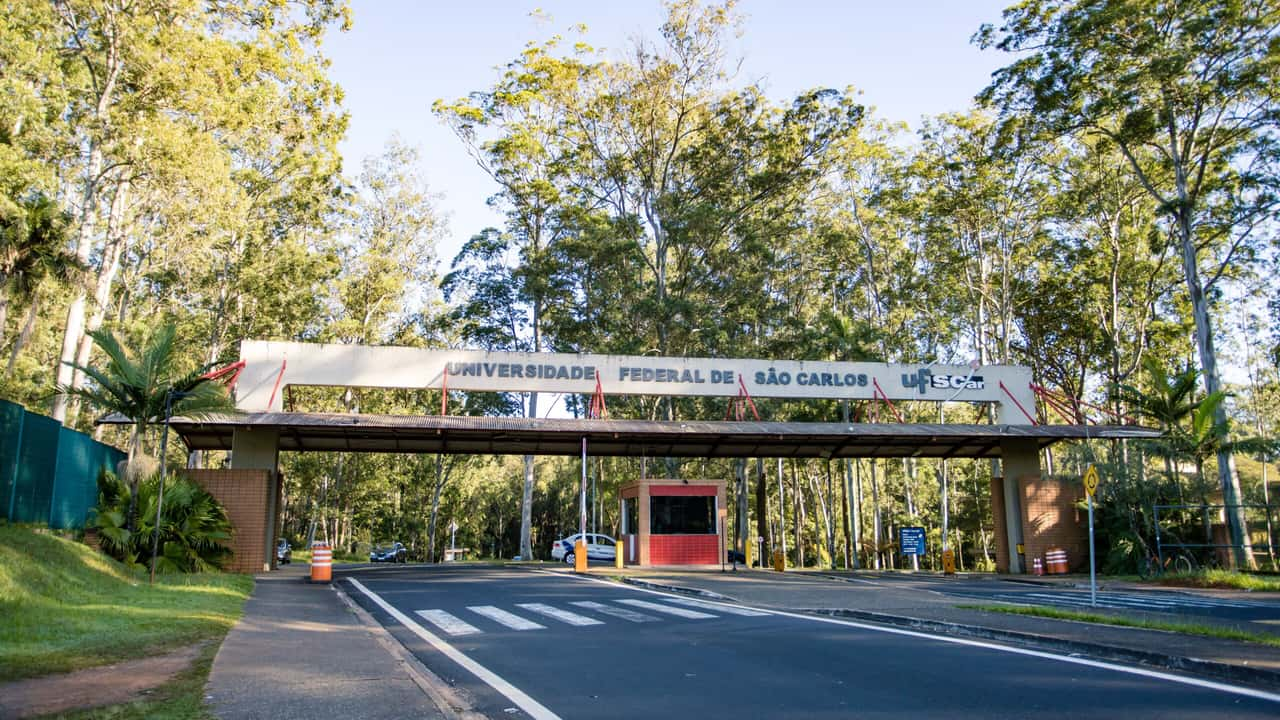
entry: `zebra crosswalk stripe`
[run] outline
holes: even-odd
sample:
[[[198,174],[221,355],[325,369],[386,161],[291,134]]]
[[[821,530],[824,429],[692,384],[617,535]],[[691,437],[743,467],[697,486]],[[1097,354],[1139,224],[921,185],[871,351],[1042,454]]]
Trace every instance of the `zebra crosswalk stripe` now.
[[[735,615],[753,617],[767,616],[769,613],[736,606],[717,604],[693,599],[679,598],[669,598],[668,602],[709,610],[712,610]]]
[[[618,602],[658,612],[691,619],[706,619],[718,617],[715,615],[701,612],[637,599],[622,599],[617,601]]]
[[[612,606],[597,602],[591,601],[574,601],[570,604],[637,623],[658,621],[659,618],[623,608]]]
[[[517,603],[518,607],[549,617],[574,626],[581,626],[600,625],[605,623],[596,619],[570,612],[550,605],[539,603]]]
[[[471,611],[491,619],[509,628],[520,631],[546,629],[543,625],[536,623],[494,606],[467,606]]]
[[[456,636],[478,634],[482,631],[457,617],[445,611],[437,609],[419,610],[415,613],[449,635]]]

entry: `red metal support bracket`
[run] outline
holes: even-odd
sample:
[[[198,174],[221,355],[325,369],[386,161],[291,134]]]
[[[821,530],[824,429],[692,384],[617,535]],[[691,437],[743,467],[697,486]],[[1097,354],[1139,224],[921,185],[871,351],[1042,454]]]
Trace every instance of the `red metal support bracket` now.
[[[1012,394],[1005,385],[1002,380],[998,384],[1002,391],[1006,394],[1030,421],[1032,425],[1038,425],[1040,424]]]
[[[287,364],[287,357],[283,359],[281,368],[278,375],[266,409],[269,412],[274,404],[274,399],[281,385],[281,383]]]
[[[726,411],[725,421],[734,416],[738,421],[744,420],[746,409],[749,407],[756,421],[760,421],[760,416],[754,401],[746,387],[742,375],[738,374],[739,391],[736,397],[731,399]]]
[[[598,419],[607,418],[608,414],[604,393],[599,375],[596,375],[596,388],[592,396],[589,407],[587,417],[590,419]]]
[[[225,367],[216,370],[212,370],[200,376],[201,379],[208,380],[222,380],[230,376],[227,388],[229,392],[233,390],[242,372],[246,365],[246,361],[240,360]]]
[[[441,416],[447,415],[447,409],[448,391],[447,387],[448,375],[448,365],[446,364],[444,368],[442,380],[441,403]]]
[[[874,393],[880,401],[884,403],[890,410],[900,424],[904,424],[905,421],[894,405],[889,399],[880,386],[875,378],[872,378]]]

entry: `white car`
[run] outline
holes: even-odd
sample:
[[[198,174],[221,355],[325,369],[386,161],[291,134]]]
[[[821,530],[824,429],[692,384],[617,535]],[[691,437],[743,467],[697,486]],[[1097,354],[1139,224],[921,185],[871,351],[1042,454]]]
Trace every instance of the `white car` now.
[[[587,533],[586,538],[588,560],[614,560],[616,555],[616,541],[608,535]],[[573,563],[575,559],[575,549],[577,540],[583,536],[579,532],[552,543],[551,555],[553,559]]]

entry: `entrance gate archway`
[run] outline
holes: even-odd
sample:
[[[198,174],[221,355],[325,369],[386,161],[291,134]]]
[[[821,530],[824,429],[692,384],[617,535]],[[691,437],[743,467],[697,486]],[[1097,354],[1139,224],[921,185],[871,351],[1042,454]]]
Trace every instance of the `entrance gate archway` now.
[[[1027,501],[1042,492],[1039,452],[1046,446],[1067,439],[1158,438],[1158,431],[1133,426],[1043,425],[1035,422],[1030,369],[1016,366],[964,366],[518,353],[245,341],[241,346],[242,374],[235,389],[236,405],[244,414],[197,420],[178,417],[171,422],[190,450],[231,450],[231,470],[200,470],[191,473],[237,515],[244,570],[269,569],[272,563],[279,489],[277,464],[280,450],[539,455],[579,455],[650,457],[766,458],[997,458],[1003,473],[992,481],[992,514],[996,525],[998,566],[1012,573],[1025,572],[1019,549],[1028,538]],[[996,406],[998,424],[844,423],[732,421],[653,421],[606,419],[362,415],[283,412],[284,389],[289,385],[550,393],[741,397],[769,398],[992,403]],[[1038,549],[1027,541],[1026,555]]]

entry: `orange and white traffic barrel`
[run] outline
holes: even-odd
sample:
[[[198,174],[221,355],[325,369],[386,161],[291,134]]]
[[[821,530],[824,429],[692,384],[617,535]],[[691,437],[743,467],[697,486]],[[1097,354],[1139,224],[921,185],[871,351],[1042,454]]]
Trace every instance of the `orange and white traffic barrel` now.
[[[313,582],[331,582],[332,560],[332,549],[327,545],[321,544],[313,547],[312,551],[310,580]]]
[[[1049,548],[1045,554],[1045,565],[1048,574],[1067,574],[1069,571],[1069,566],[1067,553],[1064,549],[1058,548]]]
[[[1034,575],[1039,576],[1043,576],[1045,573],[1041,558],[1037,556],[1038,557],[1033,558],[1033,571]]]

